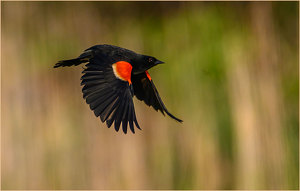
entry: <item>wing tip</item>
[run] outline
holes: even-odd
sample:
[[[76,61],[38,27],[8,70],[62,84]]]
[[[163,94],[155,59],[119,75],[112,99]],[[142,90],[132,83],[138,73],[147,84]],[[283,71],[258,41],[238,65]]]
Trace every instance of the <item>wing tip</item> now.
[[[178,122],[181,123],[183,123],[183,120],[176,118],[178,119],[174,119]]]
[[[166,110],[165,111],[170,117],[178,122],[183,123],[183,120],[180,119],[176,117],[170,113]]]

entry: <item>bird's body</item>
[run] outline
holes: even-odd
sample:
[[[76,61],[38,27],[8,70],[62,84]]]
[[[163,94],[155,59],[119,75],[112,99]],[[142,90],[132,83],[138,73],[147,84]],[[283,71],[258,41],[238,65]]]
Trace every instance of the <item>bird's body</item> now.
[[[82,63],[87,63],[83,73],[81,85],[83,85],[83,96],[87,103],[94,112],[97,117],[99,116],[102,122],[106,122],[107,126],[110,127],[114,123],[115,130],[118,131],[122,122],[122,128],[124,133],[127,133],[127,129],[128,123],[132,132],[134,133],[134,125],[140,129],[136,117],[132,98],[134,95],[140,100],[144,101],[147,105],[151,106],[156,110],[160,110],[163,114],[166,113],[176,121],[183,122],[168,112],[159,95],[147,70],[156,65],[164,63],[153,57],[139,54],[127,49],[110,45],[96,45],[84,51],[78,58],[60,61],[53,68],[68,66],[78,65]]]

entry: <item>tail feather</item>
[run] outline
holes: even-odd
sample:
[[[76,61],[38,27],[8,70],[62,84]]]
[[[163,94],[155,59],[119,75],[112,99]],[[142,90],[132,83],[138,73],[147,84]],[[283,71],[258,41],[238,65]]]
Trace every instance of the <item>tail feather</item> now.
[[[92,51],[89,50],[82,53],[78,58],[66,60],[57,61],[59,62],[54,65],[54,68],[60,67],[71,66],[76,66],[82,63],[88,62],[89,60],[93,55]]]
[[[81,64],[82,62],[80,59],[76,58],[77,59],[63,60],[62,60],[55,64],[54,68],[61,67],[69,66],[73,66],[73,65],[75,66]]]

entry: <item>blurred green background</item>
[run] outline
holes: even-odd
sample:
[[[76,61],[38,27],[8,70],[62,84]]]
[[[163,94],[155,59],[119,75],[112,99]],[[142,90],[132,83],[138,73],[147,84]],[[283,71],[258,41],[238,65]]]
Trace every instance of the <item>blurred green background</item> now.
[[[1,50],[2,108],[1,141],[2,189],[222,189],[299,189],[299,120],[298,55],[299,49],[298,2],[1,2],[2,39]],[[82,67],[52,69],[57,60],[77,57],[82,51],[91,46],[105,43],[124,47],[140,53],[154,56],[166,63],[149,71],[169,111],[185,121],[181,124],[160,114],[134,98],[138,121],[143,130],[125,135],[108,128],[96,117],[82,98],[80,80]]]

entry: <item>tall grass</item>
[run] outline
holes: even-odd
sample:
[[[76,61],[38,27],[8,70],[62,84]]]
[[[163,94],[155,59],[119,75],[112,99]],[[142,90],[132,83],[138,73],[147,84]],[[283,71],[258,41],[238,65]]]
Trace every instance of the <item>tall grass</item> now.
[[[298,2],[245,2],[241,3],[235,2],[2,2],[2,108],[2,156],[2,189],[299,189],[299,122],[298,53],[299,49],[298,22]],[[93,45],[105,43],[117,45],[145,54],[154,56],[166,63],[150,70],[151,75],[166,105],[173,114],[185,120],[183,124],[177,123],[171,119],[160,114],[134,98],[137,117],[143,130],[136,133],[125,135],[108,128],[96,118],[82,98],[80,83],[81,67],[52,69],[53,65],[59,60],[76,57],[85,49]]]

